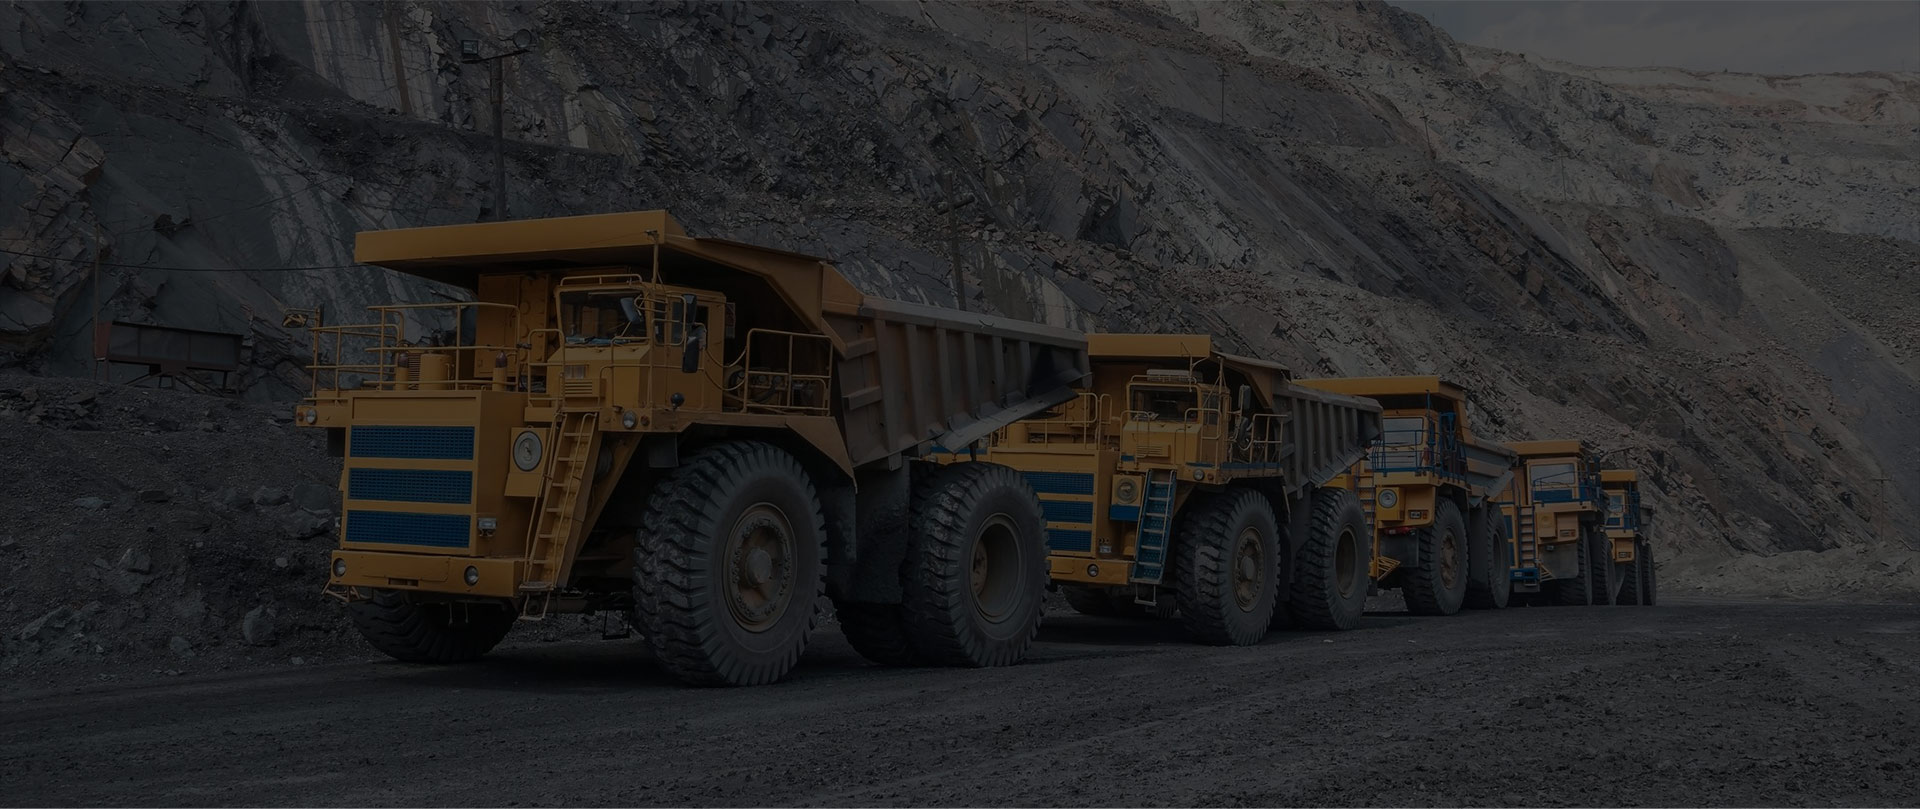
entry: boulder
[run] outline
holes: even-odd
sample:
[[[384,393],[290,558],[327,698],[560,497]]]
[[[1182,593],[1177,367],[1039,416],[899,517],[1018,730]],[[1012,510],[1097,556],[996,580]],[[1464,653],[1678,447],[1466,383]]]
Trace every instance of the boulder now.
[[[188,640],[181,636],[176,635],[171,638],[169,642],[169,648],[177,655],[190,658],[195,654],[193,646]]]
[[[281,505],[289,502],[289,497],[285,491],[270,487],[261,487],[252,494],[251,502],[256,505],[263,506],[272,506]]]
[[[273,645],[278,639],[274,623],[275,611],[264,605],[255,607],[244,616],[241,629],[243,638],[248,645],[261,646]]]
[[[339,493],[337,488],[302,482],[294,487],[292,497],[294,504],[305,511],[314,512],[331,512],[338,503]]]
[[[100,497],[89,496],[85,497],[77,498],[71,502],[79,508],[90,511],[95,511],[103,509],[109,505],[108,501]]]

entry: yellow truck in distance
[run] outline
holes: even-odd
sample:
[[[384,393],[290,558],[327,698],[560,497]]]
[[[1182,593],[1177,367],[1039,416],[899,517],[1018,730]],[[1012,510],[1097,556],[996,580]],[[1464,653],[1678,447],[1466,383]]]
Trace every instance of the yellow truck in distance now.
[[[1018,470],[1038,494],[1047,522],[1049,574],[1078,611],[1097,614],[1140,613],[1177,614],[1191,636],[1204,643],[1246,645],[1289,618],[1313,629],[1351,629],[1364,609],[1371,544],[1363,513],[1350,492],[1321,485],[1358,459],[1379,431],[1379,407],[1371,401],[1291,385],[1287,369],[1265,361],[1225,353],[1206,335],[1091,334],[1087,337],[1092,374],[1076,398],[1040,415],[1009,425],[994,435],[985,448],[957,448],[935,457],[945,464],[985,459]]]
[[[1607,500],[1607,507],[1604,530],[1609,541],[1612,559],[1621,582],[1614,603],[1621,605],[1654,606],[1656,596],[1654,563],[1650,545],[1653,509],[1642,502],[1637,471],[1627,469],[1603,469],[1600,474],[1601,488]]]
[[[1380,589],[1400,589],[1410,613],[1451,615],[1464,606],[1499,609],[1509,603],[1503,561],[1510,556],[1507,536],[1494,506],[1495,497],[1511,483],[1515,454],[1501,444],[1476,438],[1468,427],[1466,392],[1459,386],[1435,376],[1313,378],[1299,383],[1313,388],[1374,399],[1382,408],[1383,431],[1363,460],[1332,484],[1353,489],[1374,528],[1373,578]]]
[[[863,647],[906,650],[917,663],[995,666],[1019,661],[1038,628],[1046,577],[1040,506],[1022,478],[1007,468],[973,461],[936,469],[912,462],[937,445],[965,446],[1010,423],[1070,400],[1087,371],[1084,334],[865,296],[821,258],[687,234],[665,211],[361,232],[356,260],[468,290],[473,300],[373,306],[373,323],[313,327],[312,392],[295,410],[297,424],[324,431],[343,462],[340,549],[332,554],[327,590],[347,601],[352,622],[375,647],[403,661],[456,662],[484,655],[517,622],[560,612],[627,613],[666,669],[689,683],[740,685],[777,681],[798,661],[825,593]]]
[[[1515,557],[1512,578],[1515,592],[1532,599],[1560,605],[1610,604],[1624,581],[1611,554],[1612,546],[1602,527],[1609,503],[1602,493],[1601,474],[1595,452],[1583,441],[1567,439],[1517,442],[1510,446],[1520,455],[1522,470],[1500,505],[1515,538]]]

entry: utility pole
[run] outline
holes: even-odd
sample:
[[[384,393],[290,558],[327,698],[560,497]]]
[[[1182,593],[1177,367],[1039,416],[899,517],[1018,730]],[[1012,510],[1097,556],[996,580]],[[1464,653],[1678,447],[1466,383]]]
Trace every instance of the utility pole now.
[[[494,145],[493,220],[504,220],[507,215],[507,202],[504,160],[504,59],[529,53],[535,38],[530,30],[522,29],[511,36],[512,50],[489,56],[481,56],[479,40],[463,39],[460,43],[462,61],[466,63],[487,63],[490,70],[490,99],[492,108]]]
[[[951,277],[956,308],[961,311],[967,311],[964,289],[963,271],[961,257],[958,210],[959,204],[955,191],[954,172],[950,170],[942,176],[946,188],[947,216],[951,269]]]
[[[92,348],[93,366],[90,370],[90,378],[100,379],[101,375],[102,361],[106,348],[102,340],[103,334],[100,327],[100,273],[102,254],[106,246],[96,227],[95,244],[92,266]]]
[[[1218,121],[1224,126],[1226,122],[1225,109],[1227,88],[1228,68],[1223,62],[1220,69],[1219,81]]]

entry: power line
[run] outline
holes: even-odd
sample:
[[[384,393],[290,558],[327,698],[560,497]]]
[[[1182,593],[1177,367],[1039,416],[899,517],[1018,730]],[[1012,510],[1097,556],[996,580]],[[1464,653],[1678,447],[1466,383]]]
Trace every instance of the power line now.
[[[176,272],[203,273],[246,272],[291,272],[362,268],[367,266],[359,263],[336,265],[288,267],[244,268],[195,268],[99,261],[99,266],[134,269],[143,269]],[[77,264],[93,264],[93,259],[59,257],[0,248],[0,253],[17,256]]]

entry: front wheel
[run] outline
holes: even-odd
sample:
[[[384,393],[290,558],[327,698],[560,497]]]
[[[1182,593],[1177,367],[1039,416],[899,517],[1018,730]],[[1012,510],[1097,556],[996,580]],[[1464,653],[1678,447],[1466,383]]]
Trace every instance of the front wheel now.
[[[418,602],[407,592],[377,588],[370,599],[349,603],[348,610],[351,621],[364,638],[379,651],[398,660],[415,663],[446,664],[467,662],[481,657],[501,641],[516,621],[516,613],[505,602]]]
[[[759,685],[781,680],[798,662],[816,618],[816,599],[824,592],[824,519],[808,474],[790,454],[768,443],[738,441],[706,446],[656,484],[636,537],[634,576],[636,609],[643,632],[664,668],[686,683],[701,685]]]
[[[1176,591],[1178,611],[1189,635],[1204,644],[1245,646],[1259,642],[1269,630],[1277,597],[1277,522],[1264,497],[1250,490],[1231,490],[1188,507],[1181,517],[1176,550]]]
[[[1017,471],[991,463],[970,462],[932,468],[916,483],[910,516],[912,538],[903,585],[902,613],[909,640],[919,658],[927,663],[971,667],[1005,666],[1021,661],[1038,632],[1044,608],[1043,595],[1048,580],[1043,515],[1037,498]]]

